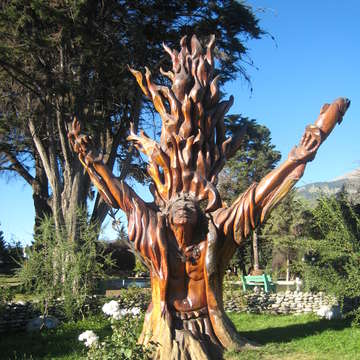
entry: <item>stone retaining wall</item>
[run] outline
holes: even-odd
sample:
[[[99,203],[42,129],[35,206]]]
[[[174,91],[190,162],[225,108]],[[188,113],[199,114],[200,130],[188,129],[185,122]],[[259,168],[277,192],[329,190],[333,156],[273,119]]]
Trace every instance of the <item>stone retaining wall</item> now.
[[[279,314],[288,314],[315,313],[323,306],[328,306],[337,305],[336,299],[321,292],[316,294],[312,293],[304,292],[289,291],[276,293],[265,293],[262,291],[258,293],[253,292],[243,295],[241,291],[237,291],[228,295],[224,305],[226,311]],[[41,313],[32,302],[19,302],[6,305],[0,312],[0,332],[24,330],[28,321],[33,318],[38,317]],[[147,308],[150,294],[147,296],[138,294],[135,298],[127,299],[120,297],[119,302],[121,308],[130,308],[134,306],[140,307],[144,312]],[[88,305],[88,309],[95,313],[100,311],[102,305],[106,300],[101,295],[90,299]],[[64,316],[61,310],[61,300],[59,304],[50,308],[48,313],[60,320],[64,320]],[[344,302],[344,313],[360,305],[360,298],[355,299],[350,299]]]
[[[290,291],[275,293],[265,293],[262,291],[258,293],[252,292],[244,295],[246,300],[246,305],[241,304],[235,299],[228,301],[225,305],[225,309],[228,311],[246,311],[254,313],[288,314],[315,313],[323,306],[329,306],[338,304],[335,298],[321,293],[314,294],[314,293]]]
[[[41,315],[43,315],[39,309],[38,304],[31,302],[26,302],[21,301],[17,302],[9,303],[0,309],[0,333],[10,331],[20,331],[25,330],[28,321]],[[48,310],[48,314],[53,316],[60,320],[66,319],[62,310],[62,305],[63,303],[60,299],[57,305],[51,306]],[[100,306],[98,297],[93,297],[95,298],[90,299],[86,306],[88,311],[89,310],[96,312]]]

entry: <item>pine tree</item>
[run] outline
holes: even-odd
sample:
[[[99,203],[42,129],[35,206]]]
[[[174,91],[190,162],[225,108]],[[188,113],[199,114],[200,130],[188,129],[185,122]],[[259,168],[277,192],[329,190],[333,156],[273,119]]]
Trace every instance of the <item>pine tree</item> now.
[[[234,156],[228,160],[223,170],[220,175],[219,184],[219,190],[224,201],[230,203],[234,200],[254,182],[260,181],[265,175],[275,167],[281,156],[279,151],[275,150],[275,146],[271,142],[270,130],[266,127],[258,124],[255,120],[242,117],[237,115],[228,117],[226,124],[230,135],[241,137],[243,144]],[[259,250],[257,233],[252,233],[252,257],[249,248],[250,243],[246,246],[238,250],[236,255],[233,260],[237,265],[241,267],[243,272],[246,273],[246,266],[250,263],[255,271],[259,271]]]
[[[286,280],[290,279],[292,263],[296,264],[299,257],[302,253],[299,249],[303,247],[304,236],[307,234],[309,221],[311,221],[312,216],[309,208],[303,201],[296,197],[296,190],[292,190],[272,212],[262,228],[260,236],[263,242],[269,243],[268,262],[267,267],[272,266],[272,269],[278,271],[285,268],[286,274]],[[294,265],[294,271],[298,268]]]
[[[4,234],[2,230],[0,230],[0,266],[3,265],[6,259],[8,254],[6,240],[5,242]]]
[[[129,149],[126,141],[130,120],[136,125],[148,118],[149,110],[127,66],[139,69],[146,64],[156,73],[160,66],[166,68],[168,59],[163,55],[161,45],[163,41],[171,47],[184,35],[196,34],[204,42],[212,32],[217,36],[217,56],[223,83],[240,72],[246,77],[242,60],[247,51],[241,39],[261,37],[264,33],[258,25],[258,21],[248,6],[236,1],[99,1],[72,2],[36,0],[15,0],[1,3],[0,20],[0,170],[18,174],[32,187],[37,225],[45,215],[53,215],[57,229],[66,227],[69,239],[75,240],[79,221],[76,210],[87,206],[88,195],[92,193],[89,179],[69,147],[66,135],[74,114],[79,117],[83,129],[92,135],[96,147],[103,150],[105,163],[112,169],[117,167],[120,178],[132,177],[140,181],[144,179],[140,157],[134,157],[137,153]],[[107,212],[107,207],[97,194],[90,221],[101,224]]]

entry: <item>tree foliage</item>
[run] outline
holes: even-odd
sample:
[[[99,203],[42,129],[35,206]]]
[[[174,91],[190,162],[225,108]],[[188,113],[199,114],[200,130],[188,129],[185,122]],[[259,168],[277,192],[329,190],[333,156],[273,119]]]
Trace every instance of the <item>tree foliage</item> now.
[[[309,221],[313,218],[311,212],[306,204],[300,198],[296,197],[296,190],[292,190],[271,213],[269,217],[262,228],[260,237],[268,246],[267,256],[264,258],[265,264],[262,265],[281,273],[286,267],[287,275],[297,275],[299,257],[304,252],[300,250],[303,246],[304,236],[307,234]],[[285,262],[289,263],[286,266]]]
[[[39,227],[34,244],[29,250],[28,259],[24,260],[21,268],[18,273],[18,277],[23,286],[25,291],[35,295],[39,299],[42,310],[46,315],[48,309],[59,298],[63,299],[66,318],[72,319],[84,314],[87,298],[95,293],[98,279],[104,276],[104,267],[109,266],[111,260],[109,255],[105,256],[100,252],[97,242],[97,236],[98,232],[94,225],[88,226],[85,213],[81,211],[79,215],[80,223],[78,230],[78,243],[68,241],[66,229],[60,229],[62,236],[58,236],[59,229],[55,228],[54,220],[50,218],[44,218]]]
[[[260,125],[254,120],[239,116],[229,116],[226,122],[229,135],[233,135],[243,133],[242,145],[235,155],[229,159],[219,177],[219,188],[223,201],[230,204],[254,182],[258,182],[269,172],[275,167],[281,156],[279,151],[275,150],[275,146],[271,142],[271,136],[270,131],[266,126]],[[250,242],[247,242],[243,247],[237,250],[237,255],[232,259],[233,265],[241,267],[243,271],[247,273],[246,267],[254,266],[254,257],[258,258],[260,254],[252,254]],[[264,245],[260,238],[259,245],[264,250]],[[254,239],[254,242],[258,240]]]
[[[245,41],[249,38],[259,38],[264,34],[250,8],[238,1],[92,1],[88,0],[78,1],[13,0],[1,2],[0,26],[0,170],[20,175],[32,187],[36,215],[39,222],[46,215],[52,215],[58,230],[65,225],[71,239],[75,240],[78,223],[76,208],[87,206],[87,199],[92,194],[90,182],[70,148],[66,135],[74,114],[78,115],[84,129],[92,135],[96,147],[103,150],[105,163],[112,169],[116,164],[120,178],[131,176],[138,180],[144,179],[140,158],[134,159],[135,151],[129,150],[126,140],[130,120],[136,125],[145,119],[149,109],[126,66],[141,69],[145,63],[157,73],[160,66],[166,68],[169,60],[164,57],[161,47],[163,41],[172,48],[183,35],[197,34],[201,41],[206,41],[209,34],[215,33],[218,41],[216,55],[223,82],[234,77],[239,72],[247,77],[243,65],[248,61]],[[101,224],[108,208],[97,195],[91,218]]]
[[[281,155],[279,151],[275,150],[275,146],[271,142],[271,136],[270,131],[265,125],[260,125],[254,120],[239,116],[229,116],[226,122],[229,135],[233,135],[237,133],[244,132],[242,146],[232,158],[228,160],[220,176],[219,187],[221,194],[223,200],[230,203],[233,201],[253,183],[261,180],[266,174],[272,170],[280,159]]]
[[[0,273],[13,273],[16,269],[20,267],[20,263],[23,258],[23,250],[20,242],[11,241],[9,242],[6,241],[2,230],[0,230]]]
[[[351,299],[360,297],[360,214],[359,207],[350,202],[344,190],[340,194],[318,199],[316,207],[311,210],[311,217],[308,223],[307,235],[307,239],[303,241],[300,248],[304,251],[305,255],[301,265],[302,274],[304,278],[306,289],[313,291],[323,291],[335,295],[341,303],[346,297]],[[360,324],[360,308],[354,311],[356,316],[355,321]]]
[[[4,234],[2,230],[0,230],[0,260],[4,261],[3,260],[4,256],[5,256],[6,250],[6,242],[4,236]]]

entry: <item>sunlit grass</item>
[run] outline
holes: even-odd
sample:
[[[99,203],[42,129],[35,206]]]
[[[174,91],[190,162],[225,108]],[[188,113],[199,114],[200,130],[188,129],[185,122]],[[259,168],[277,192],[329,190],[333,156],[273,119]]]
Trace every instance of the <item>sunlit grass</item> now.
[[[20,282],[16,276],[14,275],[8,275],[0,274],[0,286],[16,286],[20,284]]]
[[[226,353],[226,359],[255,359],[274,360],[278,359],[287,360],[311,360],[360,359],[360,329],[352,328],[349,321],[345,320],[328,321],[319,319],[313,315],[287,316],[257,315],[230,313],[230,317],[241,334],[259,344],[258,349],[245,351],[238,353]],[[109,323],[102,314],[79,321],[66,323],[54,330],[31,334],[21,333],[2,335],[0,343],[0,359],[38,359],[57,360],[84,359],[86,351],[84,345],[78,341],[78,335],[85,330],[93,330],[99,335],[100,339],[111,332]]]
[[[285,316],[261,315],[237,314],[233,313],[230,316],[241,335],[256,342],[260,346],[255,350],[244,351],[238,354],[232,353],[227,354],[227,359],[302,359],[306,360],[311,359],[317,360],[318,359],[360,359],[360,329],[352,328],[349,320],[322,320],[313,315]]]

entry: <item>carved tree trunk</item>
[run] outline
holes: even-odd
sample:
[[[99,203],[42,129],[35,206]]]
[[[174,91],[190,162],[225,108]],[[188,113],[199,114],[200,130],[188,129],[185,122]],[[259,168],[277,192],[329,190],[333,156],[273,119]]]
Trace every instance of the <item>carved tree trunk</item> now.
[[[162,307],[160,297],[161,288],[159,280],[152,277],[152,301],[146,313],[142,332],[139,339],[140,344],[147,346],[151,343],[156,344],[156,350],[153,356],[153,360],[218,360],[223,358],[224,350],[241,350],[254,348],[254,343],[240,336],[222,308],[217,311],[212,316],[216,318],[215,327],[210,316],[208,311],[193,311],[181,316],[170,312],[162,313]],[[218,299],[222,299],[222,289],[221,285],[215,295]]]
[[[186,37],[182,38],[180,53],[163,45],[173,64],[173,71],[160,71],[172,81],[172,88],[154,84],[151,79],[151,72],[146,68],[145,79],[141,72],[131,69],[144,94],[150,98],[162,119],[160,144],[141,131],[139,136],[133,126],[128,138],[149,160],[148,172],[153,181],[151,189],[154,197],[154,203],[146,203],[128,186],[114,176],[98,154],[89,137],[81,134],[80,123],[75,119],[69,138],[83,165],[106,202],[114,208],[120,208],[127,214],[129,241],[150,269],[152,293],[152,301],[146,313],[143,330],[138,342],[144,345],[153,344],[157,345],[153,358],[157,360],[221,360],[224,349],[239,350],[251,346],[249,341],[240,337],[224,311],[222,294],[224,273],[235,251],[253,231],[255,263],[255,270],[259,270],[256,228],[271,210],[288,192],[303,174],[306,162],[313,159],[319,146],[345,112],[350,103],[345,99],[339,99],[321,113],[320,121],[308,127],[298,147],[294,148],[286,161],[263,178],[258,184],[254,183],[228,207],[222,203],[216,187],[218,174],[227,159],[234,154],[241,144],[241,137],[227,139],[225,135],[224,117],[234,100],[221,101],[214,69],[213,49],[215,39],[212,35],[205,51],[195,35],[188,46]]]

